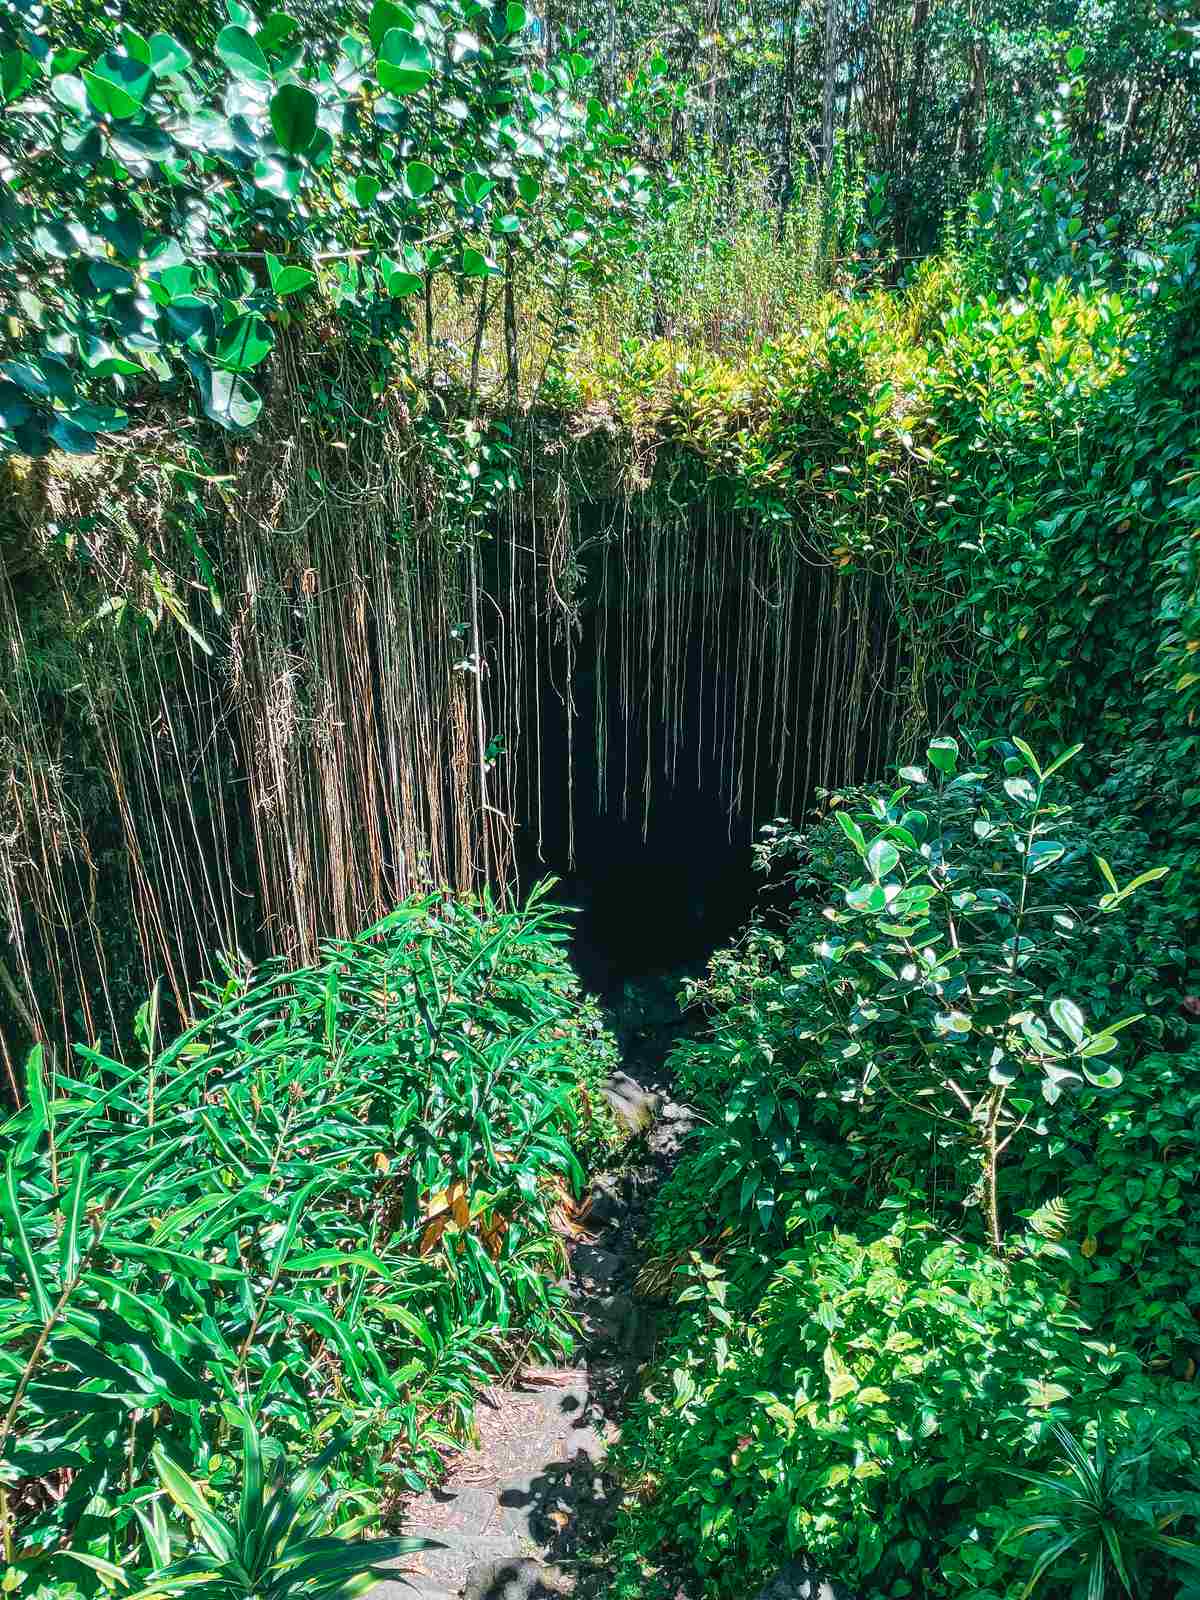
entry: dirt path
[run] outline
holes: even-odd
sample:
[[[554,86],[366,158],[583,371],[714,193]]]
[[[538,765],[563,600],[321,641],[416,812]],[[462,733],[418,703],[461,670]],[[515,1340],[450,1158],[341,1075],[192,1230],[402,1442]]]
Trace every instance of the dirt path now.
[[[606,1449],[618,1430],[624,1404],[653,1345],[653,1318],[634,1295],[638,1236],[647,1205],[675,1159],[693,1119],[691,1111],[619,1074],[608,1091],[618,1115],[640,1128],[631,1164],[618,1175],[602,1175],[594,1182],[587,1223],[591,1236],[571,1248],[570,1292],[585,1335],[574,1366],[527,1370],[516,1388],[484,1390],[475,1409],[480,1448],[457,1456],[444,1483],[409,1503],[405,1530],[432,1536],[446,1547],[397,1564],[404,1574],[371,1589],[370,1600],[534,1600],[598,1588],[592,1552],[616,1506],[619,1490],[603,1467]]]

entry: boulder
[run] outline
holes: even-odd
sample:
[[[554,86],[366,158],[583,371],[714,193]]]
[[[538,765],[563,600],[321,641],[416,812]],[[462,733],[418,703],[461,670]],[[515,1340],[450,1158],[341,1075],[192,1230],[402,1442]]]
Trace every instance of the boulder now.
[[[570,1593],[572,1585],[566,1574],[559,1568],[528,1557],[508,1557],[479,1562],[468,1572],[463,1591],[464,1600],[553,1600]]]
[[[609,1290],[627,1265],[626,1258],[592,1243],[579,1243],[572,1251],[571,1262],[574,1275],[582,1285],[599,1290]]]
[[[605,1086],[603,1092],[618,1121],[630,1133],[641,1133],[652,1123],[657,1113],[658,1096],[645,1089],[626,1073],[616,1072]]]

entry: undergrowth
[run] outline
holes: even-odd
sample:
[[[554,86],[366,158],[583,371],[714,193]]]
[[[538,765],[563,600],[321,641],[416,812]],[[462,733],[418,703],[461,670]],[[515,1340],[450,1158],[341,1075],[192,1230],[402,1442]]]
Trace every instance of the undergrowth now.
[[[164,1044],[152,1001],[138,1019],[145,1059],[127,1065],[84,1046],[55,1071],[36,1053],[29,1066],[28,1105],[2,1129],[4,1246],[0,1259],[0,1450],[10,1588],[143,1569],[188,1546],[181,1529],[163,1531],[164,1469],[184,1472],[220,1506],[240,1489],[239,1440],[253,1429],[282,1461],[300,1465],[316,1441],[343,1441],[324,1467],[345,1519],[436,1480],[444,1452],[471,1436],[477,1387],[571,1348],[575,1325],[559,1281],[586,1159],[611,1147],[616,1132],[599,1090],[615,1052],[594,1005],[582,998],[564,953],[565,925],[542,888],[519,910],[436,894],[412,900],[356,940],[327,944],[316,967],[232,972],[184,1033]]]
[[[662,1196],[642,1287],[673,1304],[658,1361],[624,1431],[619,1460],[626,1487],[615,1594],[735,1597],[752,1593],[790,1556],[814,1562],[863,1597],[966,1595],[1013,1600],[1033,1577],[1049,1596],[1117,1594],[1126,1562],[1133,1593],[1185,1595],[1200,1554],[1196,1262],[1200,1259],[1197,1024],[1179,1000],[1196,968],[1193,874],[1156,863],[1140,815],[1152,778],[1072,786],[1062,770],[1078,749],[1045,763],[1021,740],[965,748],[943,736],[896,783],[831,796],[822,820],[768,829],[761,854],[792,883],[795,901],[783,924],[755,923],[690,989],[706,1028],[677,1046],[672,1066],[701,1111],[701,1128]]]

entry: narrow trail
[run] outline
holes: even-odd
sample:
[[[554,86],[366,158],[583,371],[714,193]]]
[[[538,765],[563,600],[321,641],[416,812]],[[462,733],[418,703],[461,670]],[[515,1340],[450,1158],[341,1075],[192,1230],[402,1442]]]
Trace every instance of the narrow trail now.
[[[674,1164],[695,1114],[670,1099],[667,1085],[645,1074],[648,1086],[618,1073],[606,1091],[620,1120],[636,1131],[618,1172],[594,1178],[586,1220],[589,1237],[570,1245],[569,1291],[583,1334],[573,1365],[526,1370],[515,1388],[489,1388],[480,1394],[475,1417],[480,1446],[455,1457],[443,1483],[407,1503],[404,1531],[431,1536],[445,1547],[397,1562],[398,1576],[375,1585],[368,1600],[548,1600],[549,1596],[598,1594],[603,1582],[600,1551],[621,1491],[605,1467],[606,1450],[619,1434],[623,1409],[654,1344],[653,1312],[634,1295],[639,1235],[654,1193]]]

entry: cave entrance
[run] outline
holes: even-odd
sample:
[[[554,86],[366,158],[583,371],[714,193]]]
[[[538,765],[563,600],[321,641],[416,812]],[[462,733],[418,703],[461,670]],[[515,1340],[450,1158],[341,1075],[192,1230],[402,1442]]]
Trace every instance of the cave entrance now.
[[[518,879],[523,890],[549,872],[562,879],[558,897],[580,909],[573,954],[588,987],[610,997],[631,980],[698,969],[767,901],[765,880],[753,867],[753,842],[765,821],[804,814],[817,788],[855,782],[879,768],[895,728],[896,654],[887,608],[874,590],[806,558],[793,542],[767,534],[734,510],[635,522],[626,508],[591,507],[557,545],[527,528],[498,538],[487,586],[505,630],[494,643],[497,681],[519,711],[503,741]]]

